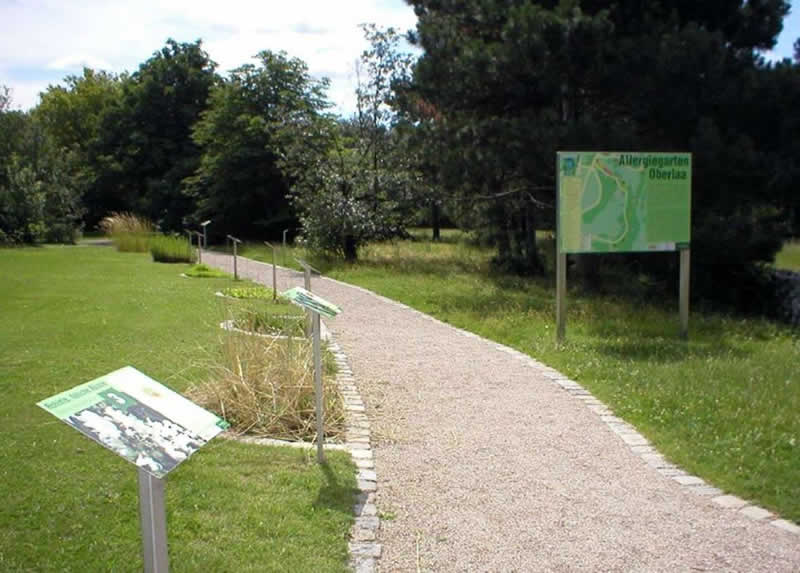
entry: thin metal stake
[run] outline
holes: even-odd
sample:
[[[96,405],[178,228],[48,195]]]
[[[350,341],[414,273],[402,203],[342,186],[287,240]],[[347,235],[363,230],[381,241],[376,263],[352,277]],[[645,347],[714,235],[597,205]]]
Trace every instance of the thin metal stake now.
[[[234,279],[238,281],[237,259],[237,241],[233,241],[233,259],[234,275]]]
[[[165,505],[165,480],[153,476],[143,469],[139,467],[138,472],[140,519],[142,538],[144,567],[145,573],[168,573],[168,562],[166,518]]]
[[[265,245],[266,245],[272,249],[272,264],[273,270],[272,268],[273,282],[273,302],[277,302],[277,291],[276,268],[276,252],[275,254],[276,249],[270,242],[264,241]]]
[[[317,439],[317,459],[319,463],[324,463],[325,459],[323,450],[324,434],[324,411],[323,392],[321,376],[321,343],[320,345],[321,331],[320,316],[318,312],[313,312],[313,344],[314,366],[314,380],[315,402],[316,417]]]
[[[566,253],[559,253],[556,256],[556,341],[559,343],[563,341],[565,337],[566,323],[566,283],[567,275],[566,271],[567,261]]]
[[[283,265],[286,266],[286,239],[287,233],[289,229],[284,229],[282,234],[283,236],[282,245]]]
[[[679,306],[680,328],[680,337],[685,340],[688,340],[689,309],[690,287],[690,248],[680,250],[679,290]]]

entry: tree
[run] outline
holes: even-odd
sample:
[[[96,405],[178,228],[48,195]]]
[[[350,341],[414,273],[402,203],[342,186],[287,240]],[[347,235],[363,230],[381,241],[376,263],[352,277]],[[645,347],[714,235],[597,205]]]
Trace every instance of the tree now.
[[[329,105],[325,98],[327,80],[317,81],[310,76],[305,62],[282,53],[263,51],[256,56],[258,64],[247,64],[232,71],[229,77],[212,90],[208,107],[193,130],[193,142],[202,149],[202,157],[195,174],[185,180],[187,194],[197,202],[196,218],[214,219],[213,232],[253,238],[279,234],[285,228],[296,227],[297,220],[286,197],[290,183],[278,163],[283,154],[285,141],[279,135],[285,125],[313,123],[313,118]]]
[[[122,79],[113,74],[84,68],[82,76],[66,76],[63,86],[50,86],[41,95],[41,101],[32,113],[46,133],[52,145],[54,156],[58,160],[62,178],[70,178],[70,187],[78,194],[80,202],[92,205],[92,199],[103,195],[103,190],[98,188],[98,165],[93,161],[92,152],[97,145],[104,116],[117,102],[120,96]],[[100,214],[94,208],[90,216],[96,218],[105,210],[99,205]]]
[[[705,292],[713,291],[713,282],[752,262],[768,260],[779,245],[784,222],[775,213],[783,193],[776,190],[765,167],[777,158],[757,125],[764,102],[757,101],[763,81],[769,81],[757,53],[772,46],[789,6],[782,1],[692,3],[638,2],[543,2],[487,0],[411,0],[419,20],[413,39],[426,51],[415,67],[409,103],[434,109],[448,139],[447,149],[455,150],[443,166],[464,198],[486,198],[477,212],[498,249],[498,258],[529,269],[537,264],[528,236],[533,228],[553,220],[555,151],[562,149],[690,150],[694,152],[693,260],[706,276]]]
[[[87,198],[88,221],[94,225],[107,211],[130,210],[149,217],[164,230],[181,230],[185,221],[195,210],[194,200],[182,192],[182,181],[193,174],[199,166],[201,151],[192,137],[192,128],[206,108],[209,91],[219,81],[215,71],[216,65],[202,48],[202,42],[180,43],[170,39],[163,48],[140,66],[137,72],[122,79],[121,95],[103,117],[98,141],[91,152],[98,178],[95,192]]]
[[[288,142],[286,155],[282,165],[292,179],[291,198],[298,209],[303,229],[303,238],[311,248],[355,260],[359,246],[370,240],[386,239],[403,234],[418,195],[415,170],[408,153],[407,132],[401,128],[403,121],[391,108],[396,96],[394,84],[405,80],[410,70],[411,58],[397,49],[400,37],[394,29],[382,30],[373,25],[364,25],[363,31],[370,45],[358,62],[357,112],[352,119],[342,122],[326,116],[288,124],[284,133]]]
[[[0,134],[7,135],[5,149],[11,152],[0,159],[3,177],[0,181],[0,243],[74,242],[80,229],[80,221],[82,214],[78,192],[66,166],[72,159],[57,151],[48,133],[34,115],[17,112],[0,113]],[[13,128],[6,134],[2,131],[9,126]]]

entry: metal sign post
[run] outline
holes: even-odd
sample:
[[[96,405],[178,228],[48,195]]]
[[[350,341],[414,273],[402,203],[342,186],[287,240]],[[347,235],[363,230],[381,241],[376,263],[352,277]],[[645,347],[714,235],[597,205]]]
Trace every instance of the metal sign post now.
[[[690,284],[690,248],[680,249],[679,293],[680,338],[688,341],[689,306]]]
[[[556,343],[562,343],[565,337],[566,323],[566,303],[567,257],[565,253],[558,252],[556,256]]]
[[[197,236],[198,237],[197,241],[198,245],[198,263],[202,263],[202,243],[201,245],[203,235],[199,232],[197,231],[193,231]]]
[[[206,220],[200,224],[203,230],[203,248],[207,248],[207,232],[206,234],[207,227],[211,222],[211,220]]]
[[[277,291],[276,268],[276,259],[275,248],[270,242],[264,241],[265,245],[272,249],[272,262],[273,292],[273,302],[277,302]]]
[[[234,280],[238,280],[237,257],[237,244],[242,242],[242,241],[230,235],[227,235],[227,238],[231,240],[233,244],[233,262],[234,276]]]
[[[314,376],[315,408],[317,438],[317,459],[320,464],[325,462],[323,449],[324,435],[324,409],[323,392],[321,372],[321,333],[320,314],[312,310],[313,322],[313,342]]]
[[[40,401],[37,405],[96,442],[109,449],[127,461],[137,466],[138,474],[139,505],[144,567],[145,573],[168,573],[167,533],[165,503],[166,475],[228,426],[227,422],[200,407],[132,367],[125,367]],[[168,430],[159,420],[169,420]]]
[[[166,480],[155,477],[140,467],[138,473],[140,520],[142,537],[144,568],[145,573],[168,573],[168,562],[166,517],[165,504],[165,490]]]
[[[282,249],[283,265],[286,266],[286,252],[287,240],[286,242],[287,233],[289,229],[284,229],[282,235]]]
[[[315,409],[317,434],[317,457],[319,464],[324,462],[323,444],[324,440],[324,401],[322,381],[321,342],[321,324],[320,315],[324,314],[327,318],[332,318],[341,312],[340,308],[300,287],[296,287],[282,294],[292,302],[306,309],[313,317],[313,342]]]

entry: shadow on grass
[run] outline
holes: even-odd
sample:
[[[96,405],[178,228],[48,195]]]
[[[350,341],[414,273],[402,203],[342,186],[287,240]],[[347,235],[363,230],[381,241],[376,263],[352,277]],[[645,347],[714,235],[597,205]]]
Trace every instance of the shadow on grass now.
[[[704,359],[728,357],[733,358],[744,358],[752,353],[730,345],[723,341],[715,343],[689,343],[679,340],[676,332],[672,340],[660,336],[652,337],[631,335],[624,338],[611,341],[599,341],[592,345],[595,351],[619,360],[624,360],[637,362],[660,363],[679,362],[691,359]]]
[[[326,461],[319,466],[324,476],[325,482],[319,490],[317,498],[313,503],[313,508],[327,508],[334,511],[351,515],[358,490],[353,486],[341,483],[337,479],[335,474]]]

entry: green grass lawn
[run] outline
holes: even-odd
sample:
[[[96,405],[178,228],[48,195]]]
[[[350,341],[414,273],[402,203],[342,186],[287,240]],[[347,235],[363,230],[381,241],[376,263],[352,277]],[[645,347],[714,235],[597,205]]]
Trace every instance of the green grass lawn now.
[[[488,262],[493,252],[470,245],[452,234],[444,242],[406,241],[368,246],[360,251],[361,261],[351,266],[324,260],[311,260],[331,277],[363,286],[458,326],[519,349],[580,382],[611,407],[617,415],[636,425],[669,459],[724,489],[763,505],[800,523],[800,348],[800,336],[788,328],[767,321],[693,312],[690,319],[690,342],[679,341],[677,300],[653,304],[570,292],[568,299],[567,343],[555,345],[555,306],[552,279],[525,279],[490,275]]]
[[[800,240],[792,240],[785,243],[781,251],[777,253],[774,266],[779,269],[783,269],[795,271],[800,271]]]
[[[0,571],[142,571],[135,468],[37,407],[35,402],[129,364],[180,392],[201,377],[220,336],[221,299],[212,293],[238,284],[229,279],[191,279],[179,277],[189,266],[151,263],[150,254],[128,254],[97,247],[0,249],[2,320],[0,324],[0,422],[2,426],[0,482]],[[346,571],[347,543],[355,485],[354,469],[347,454],[330,452],[328,468],[317,466],[313,454],[286,448],[260,447],[217,438],[170,474],[166,483],[170,564],[173,571]]]

